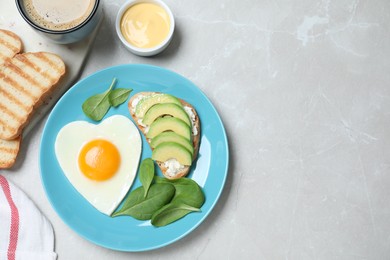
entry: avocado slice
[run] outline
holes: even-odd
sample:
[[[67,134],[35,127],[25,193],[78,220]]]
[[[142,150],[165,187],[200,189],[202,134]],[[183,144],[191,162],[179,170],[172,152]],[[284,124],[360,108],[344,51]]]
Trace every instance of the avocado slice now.
[[[192,163],[192,156],[190,152],[183,146],[177,143],[171,142],[164,142],[166,143],[162,143],[155,148],[152,153],[152,159],[156,161],[164,162],[169,160],[170,159],[175,159],[181,164],[186,166],[190,166]]]
[[[146,135],[146,137],[152,139],[161,133],[167,131],[172,131],[182,136],[188,140],[191,141],[191,129],[185,122],[180,119],[173,117],[161,117],[154,121],[150,126],[149,130]]]
[[[193,156],[194,150],[193,146],[191,142],[185,138],[179,135],[174,132],[163,132],[156,136],[152,139],[150,144],[153,149],[155,148],[162,143],[168,142],[172,142],[177,143],[183,146],[184,146]]]
[[[148,96],[140,100],[137,105],[135,109],[135,115],[139,118],[143,118],[145,114],[149,109],[151,107],[156,104],[161,103],[174,103],[181,106],[181,102],[175,97],[171,95],[163,93],[158,93],[160,94],[156,94]]]
[[[176,118],[180,119],[186,123],[187,125],[191,127],[191,123],[188,114],[187,114],[182,106],[172,103],[158,103],[160,104],[156,104],[149,108],[149,109],[145,114],[142,120],[142,124],[148,125],[152,124],[157,118],[165,115],[169,115]]]

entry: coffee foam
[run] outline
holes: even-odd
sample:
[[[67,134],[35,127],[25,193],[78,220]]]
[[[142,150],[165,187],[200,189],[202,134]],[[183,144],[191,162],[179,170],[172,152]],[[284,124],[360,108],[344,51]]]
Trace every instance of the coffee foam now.
[[[85,12],[81,14],[76,17],[71,17],[61,16],[60,7],[50,10],[51,12],[42,13],[42,10],[38,10],[36,2],[42,5],[46,1],[32,0],[24,0],[23,3],[25,11],[27,15],[32,21],[35,24],[46,29],[57,31],[67,30],[76,27],[87,19],[93,10],[96,0],[84,0],[89,2]],[[51,3],[59,2],[63,4],[71,2],[72,1],[60,0],[55,0]]]

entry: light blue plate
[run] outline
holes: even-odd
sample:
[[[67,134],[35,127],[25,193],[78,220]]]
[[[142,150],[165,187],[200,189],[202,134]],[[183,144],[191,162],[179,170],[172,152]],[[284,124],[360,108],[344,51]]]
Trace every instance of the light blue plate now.
[[[40,160],[41,176],[44,188],[51,204],[65,223],[80,235],[90,241],[101,246],[120,251],[143,251],[155,249],[172,243],[188,234],[198,226],[208,215],[216,203],[223,189],[227,175],[228,167],[228,145],[225,131],[219,115],[207,97],[190,81],[175,73],[162,68],[145,65],[122,65],[105,69],[83,79],[73,86],[59,101],[53,109],[44,128],[40,150]],[[144,91],[157,91],[171,94],[185,100],[194,106],[198,113],[201,121],[201,140],[199,156],[188,177],[194,179],[203,189],[206,199],[200,213],[192,213],[177,221],[167,226],[158,228],[151,226],[150,221],[140,221],[128,216],[112,218],[101,213],[94,208],[75,190],[61,170],[55,155],[54,146],[56,137],[60,129],[68,123],[77,120],[83,120],[91,122],[82,112],[81,105],[87,98],[95,94],[103,92],[108,88],[114,77],[118,79],[116,88],[133,88],[131,95]],[[131,118],[126,103],[116,108],[111,108],[105,118],[115,114],[120,114]],[[142,159],[152,156],[151,151],[144,137],[143,144]],[[138,177],[131,188],[131,190],[141,185]]]

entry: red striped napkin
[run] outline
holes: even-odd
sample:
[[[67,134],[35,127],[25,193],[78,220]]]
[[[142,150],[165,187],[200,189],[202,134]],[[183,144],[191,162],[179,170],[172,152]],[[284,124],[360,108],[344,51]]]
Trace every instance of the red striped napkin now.
[[[54,247],[54,236],[52,227],[50,223],[37,208],[33,202],[28,198],[26,194],[0,174],[0,259],[15,260],[22,260],[27,259],[36,260],[52,260],[57,258],[57,254],[53,251]]]

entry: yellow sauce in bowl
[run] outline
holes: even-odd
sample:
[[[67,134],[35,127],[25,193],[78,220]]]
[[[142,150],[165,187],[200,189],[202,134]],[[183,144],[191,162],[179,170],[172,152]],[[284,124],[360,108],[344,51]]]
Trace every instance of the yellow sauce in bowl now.
[[[139,48],[152,48],[157,46],[163,42],[168,37],[170,30],[170,18],[167,12],[159,5],[152,3],[138,3],[128,8],[123,15],[120,24],[120,29],[124,38],[132,45]]]

